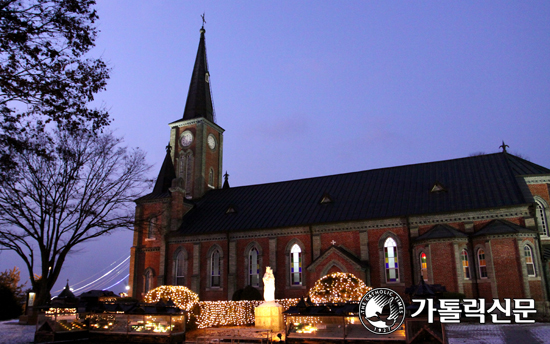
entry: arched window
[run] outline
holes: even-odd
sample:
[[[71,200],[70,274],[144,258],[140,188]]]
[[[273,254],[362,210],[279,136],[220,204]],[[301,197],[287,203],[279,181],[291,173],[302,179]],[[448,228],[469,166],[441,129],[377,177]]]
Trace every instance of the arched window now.
[[[548,235],[548,225],[545,206],[543,204],[540,200],[536,200],[536,213],[539,230],[540,234],[546,236]]]
[[[291,249],[290,254],[290,275],[291,285],[302,285],[302,252],[300,247],[298,244],[294,244]]]
[[[191,195],[192,188],[193,174],[193,164],[194,160],[193,156],[192,151],[190,151],[181,154],[179,164],[179,177],[183,179],[184,181],[183,185],[187,196]]]
[[[479,249],[478,252],[478,258],[479,274],[481,279],[487,278],[487,268],[486,264],[485,253],[483,249]]]
[[[147,268],[144,274],[144,292],[145,294],[150,291],[153,287],[153,272],[151,268]]]
[[[525,245],[524,248],[524,252],[526,267],[528,276],[536,276],[536,271],[533,259],[532,249],[529,245]]]
[[[209,172],[208,185],[213,188],[215,187],[214,184],[214,172],[212,168],[211,168]]]
[[[147,239],[155,239],[155,232],[157,220],[156,218],[151,218],[149,222],[149,224],[147,234]]]
[[[251,286],[255,287],[259,287],[260,283],[259,284],[260,279],[259,278],[260,274],[259,257],[258,251],[254,246],[249,252],[249,258],[248,256],[249,266],[249,282]]]
[[[423,280],[426,281],[428,281],[428,274],[427,257],[425,253],[421,251],[420,258],[421,272]]]
[[[211,276],[210,280],[211,280],[210,286],[213,287],[220,287],[220,253],[218,249],[216,249],[212,252],[211,257],[211,267],[210,272],[211,270]]]
[[[462,263],[463,275],[464,279],[470,279],[470,269],[469,264],[468,253],[466,249],[463,249],[461,253],[461,259]]]
[[[187,175],[187,155],[182,151],[180,152],[179,163],[179,177],[185,180]]]
[[[385,240],[384,246],[385,266],[386,274],[386,282],[398,282],[399,280],[398,260],[397,247],[395,240],[390,237]]]
[[[176,255],[174,261],[174,283],[175,285],[184,286],[185,284],[186,266],[186,260],[185,253],[182,249]]]

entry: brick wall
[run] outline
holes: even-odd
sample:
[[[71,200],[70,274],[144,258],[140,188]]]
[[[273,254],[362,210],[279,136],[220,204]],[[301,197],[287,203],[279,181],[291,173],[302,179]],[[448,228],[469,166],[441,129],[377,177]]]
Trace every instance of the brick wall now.
[[[546,184],[529,184],[528,186],[531,193],[532,194],[540,197],[543,198],[546,202],[550,203],[549,186]]]
[[[523,290],[523,281],[520,262],[518,258],[519,254],[515,238],[493,238],[491,241],[491,249],[495,274],[498,290],[498,294],[499,298],[520,298],[525,297]]]
[[[449,292],[458,292],[457,270],[456,269],[455,256],[452,242],[436,242],[430,244],[432,270],[433,276],[433,283],[444,285]]]

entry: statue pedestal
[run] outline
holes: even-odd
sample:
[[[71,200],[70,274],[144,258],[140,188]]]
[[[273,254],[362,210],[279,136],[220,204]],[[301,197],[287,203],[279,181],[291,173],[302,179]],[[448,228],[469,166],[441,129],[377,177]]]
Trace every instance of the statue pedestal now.
[[[267,329],[271,329],[272,331],[277,332],[284,330],[285,327],[283,319],[283,306],[282,306],[274,301],[268,301],[263,303],[259,306],[255,308],[255,327]]]

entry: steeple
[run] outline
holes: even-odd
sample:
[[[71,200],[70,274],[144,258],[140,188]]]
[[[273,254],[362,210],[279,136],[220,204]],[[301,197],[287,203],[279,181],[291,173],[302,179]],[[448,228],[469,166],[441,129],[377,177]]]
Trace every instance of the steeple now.
[[[198,50],[190,84],[185,108],[183,116],[183,120],[187,120],[199,118],[205,118],[214,123],[214,114],[210,86],[209,82],[210,77],[208,69],[205,40],[205,30],[203,25],[200,30],[201,35]]]
[[[183,117],[176,121],[169,123],[171,129],[170,134],[170,144],[173,149],[170,155],[172,159],[173,168],[181,186],[185,191],[185,197],[189,199],[197,199],[202,197],[208,190],[221,188],[223,179],[222,175],[223,137],[224,129],[215,123],[215,115],[213,109],[206,52],[204,24],[200,31],[200,40],[192,75]]]
[[[166,148],[166,155],[162,166],[159,172],[152,194],[159,195],[163,193],[168,191],[172,184],[172,180],[176,178],[174,166],[172,162],[171,155],[171,147],[169,144]]]

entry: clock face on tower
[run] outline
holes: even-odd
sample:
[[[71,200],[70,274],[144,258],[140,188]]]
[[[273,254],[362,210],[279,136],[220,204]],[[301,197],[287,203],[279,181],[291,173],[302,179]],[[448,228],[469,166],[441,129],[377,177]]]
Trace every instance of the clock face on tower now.
[[[213,134],[209,134],[207,141],[208,141],[208,145],[213,151],[216,147],[216,140]]]
[[[183,132],[180,137],[180,142],[182,147],[186,147],[190,146],[193,141],[193,137],[194,139],[192,132],[188,130],[187,130]]]

